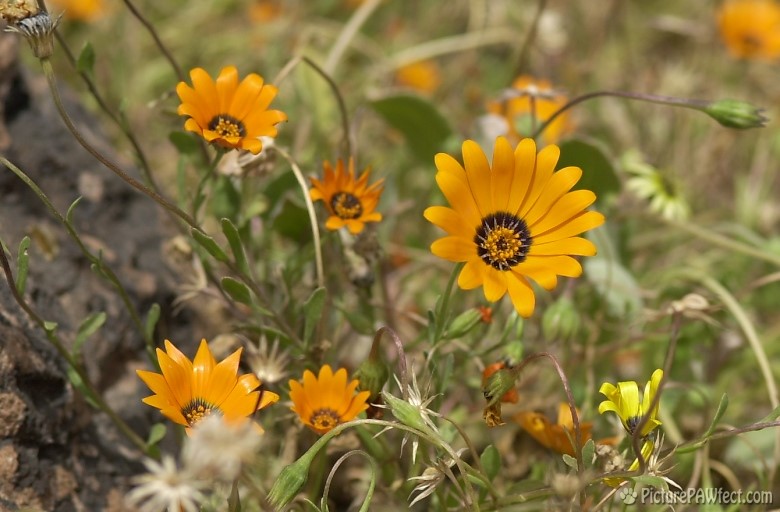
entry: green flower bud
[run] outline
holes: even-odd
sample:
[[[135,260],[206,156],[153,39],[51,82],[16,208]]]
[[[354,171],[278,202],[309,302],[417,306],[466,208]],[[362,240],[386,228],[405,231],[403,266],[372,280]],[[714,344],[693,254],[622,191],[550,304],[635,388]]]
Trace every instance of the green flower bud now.
[[[483,388],[483,395],[489,406],[499,403],[501,397],[508,391],[515,388],[519,374],[513,370],[505,368],[497,371],[489,377]]]
[[[295,462],[285,467],[279,475],[273,485],[268,495],[268,500],[275,509],[279,510],[286,506],[300,491],[303,487],[308,477],[308,471],[316,451],[309,450]]]
[[[368,391],[371,393],[367,401],[374,402],[381,392],[389,377],[389,369],[380,356],[378,358],[370,357],[363,362],[353,376],[359,381],[358,391]]]
[[[450,339],[455,339],[463,336],[472,330],[482,319],[482,314],[478,309],[474,308],[466,311],[457,316],[452,322],[447,330],[446,338]]]
[[[561,297],[547,309],[543,315],[542,322],[542,331],[546,340],[560,340],[564,341],[570,339],[577,334],[581,325],[581,321],[580,316],[572,300],[565,297]]]
[[[396,397],[388,393],[382,393],[386,403],[395,417],[403,424],[418,430],[429,435],[436,435],[425,422],[422,416],[420,409],[406,401]]]
[[[721,100],[710,103],[701,109],[706,113],[722,125],[730,128],[741,129],[764,127],[768,120],[763,114],[763,109],[758,109],[749,103],[737,100]]]

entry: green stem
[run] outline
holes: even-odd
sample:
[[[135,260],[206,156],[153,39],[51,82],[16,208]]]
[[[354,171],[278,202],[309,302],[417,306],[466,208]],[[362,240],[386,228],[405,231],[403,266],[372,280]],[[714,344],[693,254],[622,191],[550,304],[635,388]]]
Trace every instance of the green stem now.
[[[156,31],[154,27],[130,1],[131,0],[123,0],[126,6],[130,11],[147,30],[151,36],[160,51],[169,63],[177,76],[181,82],[185,81],[186,77],[173,56],[163,43]]]

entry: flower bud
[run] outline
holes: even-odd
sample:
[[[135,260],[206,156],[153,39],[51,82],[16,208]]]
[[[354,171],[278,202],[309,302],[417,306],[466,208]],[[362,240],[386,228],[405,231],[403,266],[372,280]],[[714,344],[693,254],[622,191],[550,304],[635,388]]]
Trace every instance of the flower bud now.
[[[268,500],[275,509],[279,510],[286,506],[296,495],[303,487],[307,479],[310,466],[314,456],[318,452],[310,450],[293,463],[285,467],[281,472],[277,478],[268,494]]]
[[[394,416],[403,424],[416,429],[426,434],[435,436],[436,434],[425,422],[422,416],[420,409],[406,401],[396,397],[391,394],[382,392],[382,395]]]
[[[369,391],[370,393],[367,403],[374,402],[380,394],[389,377],[389,371],[381,356],[375,357],[370,356],[360,365],[353,377],[359,381],[358,391]]]
[[[500,402],[500,400],[506,393],[515,388],[518,378],[518,374],[511,369],[503,368],[490,375],[483,387],[483,395],[489,406]]]
[[[573,302],[568,297],[561,297],[547,309],[543,315],[542,322],[542,331],[546,340],[559,340],[564,341],[570,339],[576,335],[580,328],[581,322],[579,314]]]
[[[749,103],[737,100],[721,100],[710,103],[701,109],[706,113],[722,125],[730,128],[741,129],[764,127],[768,120],[763,114],[763,109],[758,109]]]
[[[499,370],[507,368],[509,365],[505,362],[501,361],[501,362],[494,363],[485,367],[482,378],[482,385],[485,386],[491,376]],[[501,396],[500,401],[507,403],[517,403],[519,400],[519,396],[517,391],[514,387]]]
[[[482,314],[479,309],[473,308],[458,315],[452,322],[447,330],[446,338],[451,339],[455,339],[463,336],[472,330],[482,319]]]

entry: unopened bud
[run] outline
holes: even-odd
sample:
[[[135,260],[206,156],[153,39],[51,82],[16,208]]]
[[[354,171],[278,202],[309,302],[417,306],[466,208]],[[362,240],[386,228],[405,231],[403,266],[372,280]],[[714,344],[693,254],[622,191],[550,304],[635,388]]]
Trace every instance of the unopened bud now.
[[[457,316],[452,322],[447,330],[446,338],[450,339],[455,339],[463,336],[472,330],[482,319],[482,314],[479,309],[474,308],[466,311]]]
[[[730,128],[741,129],[764,127],[768,120],[763,114],[763,109],[756,108],[751,104],[743,101],[735,100],[721,100],[713,102],[702,108],[702,111],[706,113],[722,125]]]
[[[507,368],[509,365],[505,362],[502,361],[486,366],[483,372],[482,379],[483,388],[486,385],[490,377],[499,370]],[[517,391],[514,387],[501,396],[500,401],[507,403],[517,403],[519,400],[519,396]]]
[[[436,435],[425,422],[422,416],[420,409],[406,401],[398,398],[388,393],[381,393],[385,401],[396,419],[406,426],[411,427],[430,435]]]
[[[370,357],[363,362],[353,376],[359,381],[358,391],[369,391],[370,395],[367,401],[372,404],[381,393],[383,388],[389,377],[389,371],[386,364],[381,360],[381,356],[376,357]]]
[[[490,375],[483,387],[483,395],[489,406],[500,402],[500,399],[509,391],[515,389],[518,377],[518,374],[512,369],[503,368]]]
[[[275,509],[279,510],[286,506],[300,491],[303,487],[307,479],[310,465],[317,452],[310,450],[296,461],[283,469],[275,481],[268,495],[268,500]]]

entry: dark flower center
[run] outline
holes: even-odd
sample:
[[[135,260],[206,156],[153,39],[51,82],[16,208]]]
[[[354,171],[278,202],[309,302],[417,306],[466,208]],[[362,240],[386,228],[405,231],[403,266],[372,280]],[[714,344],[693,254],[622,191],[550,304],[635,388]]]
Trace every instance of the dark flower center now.
[[[336,411],[329,408],[321,408],[313,412],[310,418],[310,422],[316,429],[321,430],[329,431],[340,423],[340,418]]]
[[[497,212],[484,217],[481,225],[477,228],[474,240],[478,254],[485,264],[501,271],[507,271],[525,260],[532,242],[532,238],[525,222],[515,215],[508,212]]]
[[[209,129],[218,133],[220,137],[224,138],[229,137],[242,137],[247,133],[244,124],[240,121],[229,115],[225,114],[218,114],[212,118],[208,125]]]
[[[346,220],[359,218],[363,212],[363,208],[359,199],[353,194],[346,192],[338,192],[331,197],[330,204],[336,216]]]
[[[190,427],[194,426],[202,420],[213,413],[218,414],[222,414],[219,408],[200,398],[194,398],[180,410]]]

